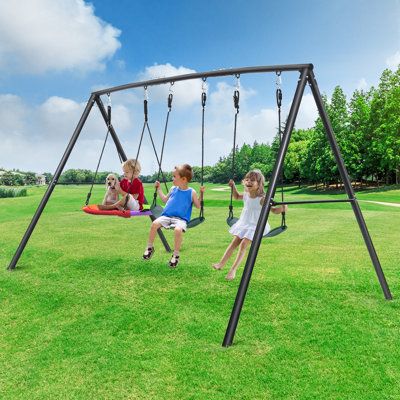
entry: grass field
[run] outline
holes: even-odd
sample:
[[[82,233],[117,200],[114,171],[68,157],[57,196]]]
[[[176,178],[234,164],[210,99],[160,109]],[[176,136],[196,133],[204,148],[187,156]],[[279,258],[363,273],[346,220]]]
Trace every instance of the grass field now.
[[[243,268],[234,282],[223,279],[227,271],[213,271],[211,263],[218,260],[231,240],[226,223],[229,192],[215,191],[216,185],[207,185],[205,214],[207,222],[185,233],[180,266],[174,271],[167,267],[168,256],[157,238],[154,258],[149,262],[142,261],[141,256],[146,244],[150,221],[147,217],[129,219],[92,216],[79,211],[86,197],[87,188],[74,186],[56,188],[14,272],[6,269],[44,193],[44,188],[29,188],[27,197],[0,199],[0,399],[367,399],[400,399],[400,245],[400,208],[359,202],[393,296],[393,301],[385,301],[350,205],[341,203],[290,207],[287,217],[289,228],[284,234],[264,241],[261,246],[233,346],[225,349],[221,345]],[[362,200],[400,203],[400,190],[361,191],[356,197]],[[314,194],[310,189],[286,188],[287,199],[340,198],[345,196],[331,193]],[[103,187],[95,187],[92,199],[102,199]],[[279,216],[271,215],[271,226],[279,224]],[[152,187],[146,187],[147,198],[152,199]],[[173,244],[172,232],[166,232],[167,239]],[[240,210],[240,203],[236,203],[236,215]]]

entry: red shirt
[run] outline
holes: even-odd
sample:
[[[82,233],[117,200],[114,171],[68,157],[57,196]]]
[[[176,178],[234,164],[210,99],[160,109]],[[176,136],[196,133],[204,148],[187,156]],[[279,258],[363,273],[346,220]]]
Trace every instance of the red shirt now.
[[[123,191],[127,193],[134,194],[138,194],[137,202],[138,200],[141,211],[143,209],[144,197],[144,190],[143,185],[140,179],[136,178],[134,179],[132,183],[128,180],[128,179],[124,178],[120,181],[120,186]]]

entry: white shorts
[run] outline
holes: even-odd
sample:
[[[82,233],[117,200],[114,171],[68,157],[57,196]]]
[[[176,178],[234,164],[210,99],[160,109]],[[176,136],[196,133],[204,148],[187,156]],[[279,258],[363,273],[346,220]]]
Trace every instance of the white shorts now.
[[[160,224],[165,228],[168,229],[178,227],[182,229],[185,232],[187,228],[187,223],[185,220],[175,217],[162,216],[153,221]]]
[[[140,208],[139,202],[135,199],[134,198],[131,194],[129,194],[129,198],[128,202],[126,206],[127,209],[134,211],[138,211]]]

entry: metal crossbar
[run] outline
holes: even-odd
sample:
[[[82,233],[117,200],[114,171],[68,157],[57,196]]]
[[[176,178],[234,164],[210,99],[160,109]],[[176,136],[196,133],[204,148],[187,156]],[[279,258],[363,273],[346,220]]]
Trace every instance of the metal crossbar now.
[[[110,93],[139,87],[152,86],[187,80],[202,79],[206,79],[210,77],[218,77],[234,75],[238,75],[260,73],[293,72],[297,71],[300,72],[307,69],[310,71],[313,70],[313,64],[309,63],[310,64],[293,64],[285,65],[263,66],[248,67],[225,69],[196,73],[187,74],[161,78],[150,80],[137,82],[113,87],[93,92],[92,95],[98,96]]]

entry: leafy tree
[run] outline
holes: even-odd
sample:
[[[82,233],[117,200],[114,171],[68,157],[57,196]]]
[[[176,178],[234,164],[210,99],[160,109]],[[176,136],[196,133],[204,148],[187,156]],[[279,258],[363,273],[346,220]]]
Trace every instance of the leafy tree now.
[[[24,184],[27,185],[35,185],[36,183],[36,174],[33,172],[26,172],[24,178]]]
[[[369,128],[370,112],[371,108],[370,104],[372,91],[367,92],[355,90],[349,104],[349,110],[350,114],[349,119],[349,138],[346,149],[345,158],[346,166],[350,175],[358,181],[362,181],[362,178],[371,175],[373,170],[369,162],[371,159],[371,140],[369,132]]]
[[[50,183],[53,178],[53,175],[52,174],[48,172],[44,172],[43,174],[45,177],[47,185],[48,184]]]
[[[9,186],[22,186],[24,183],[24,179],[22,174],[18,172],[14,171],[7,171],[0,175],[0,182],[2,185]]]
[[[399,124],[399,68],[395,73],[387,69],[382,73],[378,87],[374,92],[371,103],[370,125],[371,145],[372,154],[376,157],[372,161],[375,161],[375,169],[378,180],[384,178],[390,184],[391,175],[395,176],[397,181],[399,180],[399,167],[400,163],[399,156],[400,139]],[[372,164],[370,159],[368,163]]]

